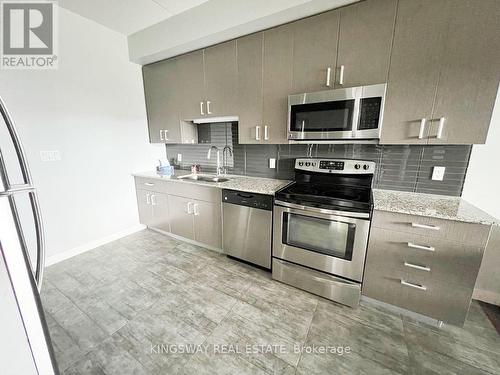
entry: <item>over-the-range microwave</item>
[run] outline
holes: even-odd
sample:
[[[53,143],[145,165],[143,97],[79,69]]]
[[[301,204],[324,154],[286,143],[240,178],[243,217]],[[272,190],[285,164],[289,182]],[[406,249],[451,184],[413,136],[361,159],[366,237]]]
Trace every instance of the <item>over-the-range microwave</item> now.
[[[369,140],[376,140],[380,138],[386,88],[386,84],[378,84],[374,85],[363,86],[291,95],[288,98],[288,140],[293,141],[322,141]]]

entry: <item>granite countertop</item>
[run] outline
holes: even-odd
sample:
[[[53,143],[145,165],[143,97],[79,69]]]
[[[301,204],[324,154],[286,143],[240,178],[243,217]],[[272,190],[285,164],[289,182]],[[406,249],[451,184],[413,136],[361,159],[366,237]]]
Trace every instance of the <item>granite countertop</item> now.
[[[225,175],[220,177],[228,178],[228,181],[213,183],[215,182],[196,181],[181,179],[179,177],[192,174],[190,171],[182,170],[175,170],[175,175],[171,176],[159,176],[156,172],[152,171],[133,173],[133,176],[139,177],[150,178],[167,181],[213,187],[224,189],[229,189],[268,195],[274,195],[274,193],[291,182],[288,180],[284,180],[236,175]],[[203,172],[198,175],[205,175]],[[210,176],[214,176],[212,173]]]
[[[374,210],[376,210],[407,214],[420,216],[424,216],[463,222],[491,225],[500,225],[499,221],[485,212],[474,206],[460,197],[453,197],[441,195],[405,192],[377,189],[373,189]]]

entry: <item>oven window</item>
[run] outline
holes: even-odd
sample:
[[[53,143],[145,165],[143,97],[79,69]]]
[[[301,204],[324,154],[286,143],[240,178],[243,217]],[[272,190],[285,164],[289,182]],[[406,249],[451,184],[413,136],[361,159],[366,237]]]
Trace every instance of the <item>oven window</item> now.
[[[345,131],[351,131],[354,105],[354,100],[345,100],[341,101],[336,101],[317,103],[295,105],[291,106],[290,131],[307,132],[322,132]]]
[[[288,245],[323,254],[351,261],[354,243],[355,224],[332,220],[329,220],[294,214],[284,213],[283,220],[283,243]]]

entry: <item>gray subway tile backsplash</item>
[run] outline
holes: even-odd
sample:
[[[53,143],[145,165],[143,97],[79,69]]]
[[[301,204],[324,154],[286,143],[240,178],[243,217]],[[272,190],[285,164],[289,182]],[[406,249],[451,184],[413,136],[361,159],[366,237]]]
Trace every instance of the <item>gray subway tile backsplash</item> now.
[[[321,158],[347,158],[374,161],[377,165],[373,187],[385,189],[457,196],[461,195],[472,147],[468,145],[387,145],[353,144],[314,145],[310,147],[302,144],[278,145],[239,145],[238,141],[237,124],[212,124],[211,129],[212,133],[211,142],[222,150],[225,144],[233,148],[233,158],[228,161],[230,173],[272,178],[293,179],[295,158],[311,156]],[[178,153],[183,155],[181,167],[188,167],[192,164],[200,164],[203,171],[214,172],[216,164],[215,157],[209,160],[205,157],[210,144],[186,145],[166,145],[168,158],[175,158]],[[445,166],[446,170],[443,182],[431,180],[433,166]],[[269,169],[269,158],[277,158],[277,169]]]

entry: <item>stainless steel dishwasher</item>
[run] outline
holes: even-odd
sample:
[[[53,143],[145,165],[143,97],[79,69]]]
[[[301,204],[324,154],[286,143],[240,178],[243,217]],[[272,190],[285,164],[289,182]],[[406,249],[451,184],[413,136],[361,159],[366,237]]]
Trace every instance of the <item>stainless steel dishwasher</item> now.
[[[225,189],[222,191],[223,213],[223,250],[228,255],[268,269],[271,268],[272,219],[273,197],[269,195],[257,194]]]

